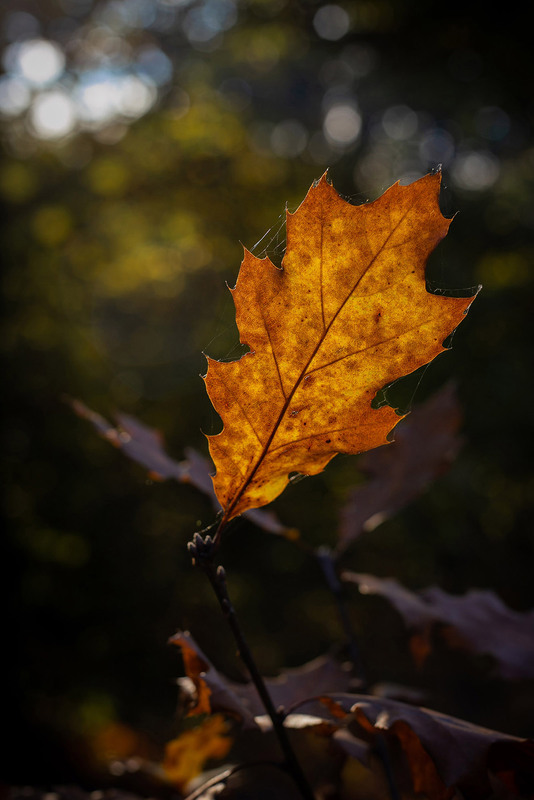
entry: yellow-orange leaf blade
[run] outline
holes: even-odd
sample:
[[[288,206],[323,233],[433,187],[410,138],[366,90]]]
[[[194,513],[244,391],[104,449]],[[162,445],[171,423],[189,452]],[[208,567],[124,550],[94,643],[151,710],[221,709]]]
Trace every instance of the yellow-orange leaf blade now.
[[[277,497],[287,485],[289,473],[318,474],[337,452],[357,453],[382,445],[400,417],[389,406],[374,410],[370,405],[377,391],[390,382],[417,369],[443,351],[443,340],[459,325],[473,298],[450,298],[427,293],[424,270],[429,254],[446,234],[451,221],[443,218],[438,205],[440,174],[428,175],[408,186],[394,185],[374,203],[354,207],[342,199],[324,177],[310,190],[295,214],[287,213],[287,248],[280,270],[268,258],[258,259],[246,250],[233,294],[241,340],[251,351],[237,361],[226,363],[208,359],[207,390],[225,426],[220,434],[209,437],[210,451],[217,470],[213,485],[227,521],[250,508],[262,506]]]
[[[185,793],[190,782],[201,773],[205,763],[209,759],[222,759],[227,755],[234,741],[228,735],[228,727],[223,715],[217,714],[208,718],[200,725],[195,728],[185,731],[178,737],[167,744],[165,750],[165,757],[162,765],[164,773],[168,781]]]

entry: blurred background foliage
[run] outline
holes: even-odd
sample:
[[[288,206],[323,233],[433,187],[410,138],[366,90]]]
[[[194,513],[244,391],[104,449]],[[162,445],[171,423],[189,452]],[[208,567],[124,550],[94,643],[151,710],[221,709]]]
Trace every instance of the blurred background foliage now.
[[[442,211],[456,217],[449,236],[432,258],[428,275],[435,285],[450,290],[484,284],[483,292],[455,337],[455,348],[398,391],[399,403],[422,400],[451,376],[457,380],[465,417],[463,450],[453,469],[418,502],[355,543],[343,566],[400,579],[412,589],[436,583],[451,592],[489,586],[516,610],[534,606],[532,500],[532,301],[534,149],[530,27],[515,8],[376,0],[98,0],[4,0],[1,24],[3,74],[0,78],[2,245],[3,254],[4,456],[7,568],[9,626],[3,637],[13,674],[3,689],[15,705],[6,776],[17,782],[67,781],[85,773],[87,743],[100,756],[156,753],[176,731],[174,679],[181,667],[165,641],[178,627],[189,629],[217,666],[238,677],[234,649],[208,588],[190,566],[184,547],[191,534],[214,519],[209,502],[190,487],[153,483],[65,407],[63,395],[77,396],[106,416],[121,408],[164,432],[171,452],[179,458],[188,444],[207,452],[204,434],[219,430],[199,376],[205,369],[204,351],[217,358],[236,358],[240,352],[228,288],[235,282],[243,244],[279,263],[284,248],[284,207],[294,210],[313,181],[328,168],[336,189],[356,204],[376,197],[398,178],[405,183],[443,165]],[[341,630],[317,566],[291,544],[241,523],[228,535],[223,555],[236,605],[265,674],[315,657],[340,642]],[[534,703],[531,685],[498,682],[485,660],[437,650],[420,673],[411,664],[402,623],[384,601],[351,593],[351,609],[372,681],[394,680],[425,689],[427,705],[514,733],[533,735]],[[323,475],[294,485],[276,502],[276,512],[313,544],[334,544],[338,512],[349,487],[361,479],[356,458],[338,457]]]

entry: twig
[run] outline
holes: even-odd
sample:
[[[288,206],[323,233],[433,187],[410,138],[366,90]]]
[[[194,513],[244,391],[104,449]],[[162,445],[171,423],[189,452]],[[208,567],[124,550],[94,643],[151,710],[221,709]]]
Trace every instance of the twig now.
[[[223,781],[226,782],[229,778],[238,773],[260,766],[270,766],[275,769],[284,770],[284,766],[268,760],[262,760],[260,761],[252,761],[241,764],[238,764],[227,769],[204,782],[184,798],[184,800],[200,800],[207,789],[212,788]]]
[[[354,672],[361,682],[361,693],[368,692],[365,670],[359,646],[349,616],[344,587],[339,578],[334,553],[327,547],[320,547],[315,552],[330,590],[335,599],[338,612],[345,634],[348,652],[353,665]],[[400,794],[396,784],[385,737],[382,733],[377,733],[375,745],[376,752],[382,763],[389,790],[391,800],[400,800]]]
[[[391,800],[401,800],[401,796],[396,784],[387,743],[384,734],[378,733],[376,737],[375,748],[376,752],[382,763],[383,768],[390,795]]]
[[[199,800],[206,790],[215,786],[230,777],[233,771],[232,769],[226,769],[221,773],[211,778],[198,787],[186,796],[185,800]]]
[[[207,576],[217,597],[223,613],[228,622],[237,645],[239,654],[247,669],[265,708],[272,722],[273,728],[283,754],[288,772],[292,777],[304,800],[314,800],[314,795],[295,755],[283,723],[284,715],[276,710],[241,628],[234,608],[230,600],[227,587],[225,569],[221,566],[215,566],[214,559],[218,542],[217,535],[214,540],[209,534],[203,539],[197,532],[187,546],[194,565],[199,567]]]
[[[335,600],[338,613],[345,635],[348,653],[356,676],[361,682],[360,691],[365,694],[367,684],[362,656],[357,642],[356,635],[353,629],[348,611],[344,587],[339,578],[333,553],[328,547],[320,547],[314,552],[320,565],[329,588]]]

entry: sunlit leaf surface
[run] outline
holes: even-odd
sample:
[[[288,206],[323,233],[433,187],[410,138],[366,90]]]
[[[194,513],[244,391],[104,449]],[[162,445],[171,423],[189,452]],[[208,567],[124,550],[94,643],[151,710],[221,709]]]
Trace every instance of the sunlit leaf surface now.
[[[324,177],[312,188],[295,214],[287,213],[287,248],[280,270],[267,258],[259,259],[246,251],[233,295],[241,341],[251,348],[239,361],[224,363],[210,359],[206,381],[208,392],[225,425],[221,433],[210,437],[210,452],[217,468],[214,487],[224,511],[223,523],[246,510],[266,504],[283,492],[291,472],[318,474],[337,453],[357,453],[385,444],[399,417],[391,407],[373,408],[371,402],[380,388],[427,363],[444,350],[443,342],[462,320],[473,298],[452,298],[430,294],[426,289],[425,268],[428,256],[446,234],[451,223],[440,213],[438,198],[441,176],[430,174],[407,187],[396,184],[372,204],[353,206],[341,198]]]

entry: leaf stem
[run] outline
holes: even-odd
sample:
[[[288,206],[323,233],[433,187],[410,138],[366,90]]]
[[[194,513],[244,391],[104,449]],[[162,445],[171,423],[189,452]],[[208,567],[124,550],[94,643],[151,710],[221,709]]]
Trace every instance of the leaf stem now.
[[[284,757],[285,765],[299,790],[304,800],[314,800],[314,795],[297,759],[284,726],[284,713],[276,709],[249,647],[228,593],[225,568],[215,565],[214,558],[218,543],[217,538],[222,526],[220,526],[214,539],[209,535],[203,538],[198,532],[187,546],[194,565],[200,568],[206,575],[219,602],[222,611],[230,627],[237,645],[239,654],[247,669],[270,719]]]

